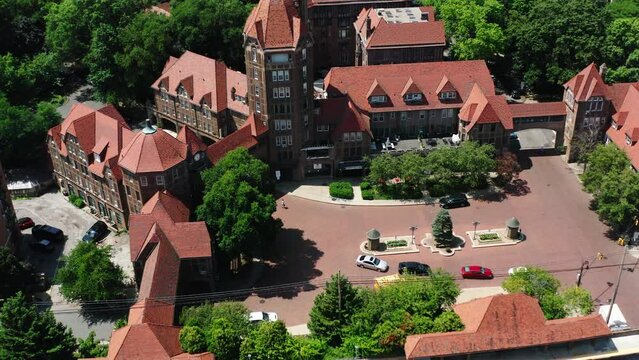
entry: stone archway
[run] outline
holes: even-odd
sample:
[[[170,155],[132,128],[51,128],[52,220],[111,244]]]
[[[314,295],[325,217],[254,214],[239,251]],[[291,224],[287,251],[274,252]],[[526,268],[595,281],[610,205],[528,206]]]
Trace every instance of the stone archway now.
[[[560,139],[557,135],[557,131],[551,129],[539,128],[534,128],[530,129],[524,129],[516,132],[520,145],[520,150],[547,149],[555,149],[558,145],[556,141]]]

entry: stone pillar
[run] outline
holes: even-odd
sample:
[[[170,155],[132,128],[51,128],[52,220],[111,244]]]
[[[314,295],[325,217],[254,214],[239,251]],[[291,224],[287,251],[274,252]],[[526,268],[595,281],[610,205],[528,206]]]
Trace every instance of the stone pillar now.
[[[367,232],[368,249],[374,251],[379,250],[380,246],[380,239],[381,235],[379,231],[376,229],[372,229]]]
[[[508,238],[513,239],[519,239],[520,225],[519,220],[514,217],[513,217],[506,221],[507,230],[507,234]]]

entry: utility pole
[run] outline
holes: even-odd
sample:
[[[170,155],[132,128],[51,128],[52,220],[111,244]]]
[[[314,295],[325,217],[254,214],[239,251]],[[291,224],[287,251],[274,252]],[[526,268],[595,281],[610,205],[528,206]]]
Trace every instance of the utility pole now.
[[[625,259],[628,247],[628,245],[624,246],[624,251],[622,259],[620,266],[617,280],[614,291],[613,296],[611,300],[610,306],[606,319],[606,325],[610,324],[609,323],[613,307],[615,302],[619,287]]]

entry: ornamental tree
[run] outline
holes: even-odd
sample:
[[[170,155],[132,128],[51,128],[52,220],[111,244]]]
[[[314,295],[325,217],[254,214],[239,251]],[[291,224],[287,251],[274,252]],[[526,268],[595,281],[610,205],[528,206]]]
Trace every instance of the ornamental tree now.
[[[297,352],[296,345],[292,337],[288,332],[283,322],[279,321],[272,322],[261,322],[256,329],[251,332],[243,341],[241,346],[240,355],[238,358],[245,359],[249,358],[259,360],[284,359],[290,359],[295,358]]]

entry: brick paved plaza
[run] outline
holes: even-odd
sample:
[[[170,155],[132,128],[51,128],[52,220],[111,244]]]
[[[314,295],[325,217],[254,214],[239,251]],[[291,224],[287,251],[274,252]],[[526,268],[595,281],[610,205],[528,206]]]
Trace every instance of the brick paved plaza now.
[[[461,251],[450,257],[433,254],[420,246],[420,253],[384,256],[390,267],[389,273],[396,273],[399,261],[412,260],[426,263],[435,268],[441,267],[459,277],[459,268],[464,265],[481,265],[489,267],[496,273],[494,280],[460,280],[460,287],[499,286],[509,267],[531,264],[553,271],[565,286],[575,284],[579,266],[583,260],[589,260],[592,268],[584,273],[583,286],[590,290],[597,305],[608,303],[613,291],[606,282],[615,283],[623,249],[606,236],[607,228],[588,207],[590,196],[582,191],[577,178],[559,156],[532,155],[529,160],[523,159],[525,168],[520,177],[525,182],[520,191],[503,199],[473,200],[470,207],[451,210],[455,233],[460,234],[473,230],[473,221],[480,221],[479,229],[504,228],[504,222],[513,215],[519,219],[527,240],[517,245],[474,249],[469,244]],[[287,209],[279,208],[276,215],[283,220],[284,228],[276,244],[266,258],[271,266],[255,286],[260,287],[299,282],[310,281],[311,285],[303,284],[293,290],[282,291],[278,289],[249,297],[246,302],[250,309],[276,311],[289,326],[307,322],[314,297],[320,290],[313,285],[322,284],[334,272],[341,271],[353,281],[370,283],[379,273],[355,267],[354,261],[359,252],[359,244],[365,240],[366,231],[373,227],[379,229],[383,236],[410,235],[410,225],[417,225],[416,237],[420,239],[424,233],[431,231],[431,224],[439,208],[434,205],[394,206],[371,207],[367,206],[347,206],[322,203],[286,195]],[[639,311],[635,310],[634,295],[639,293],[639,277],[635,272],[624,271],[617,302],[630,325],[639,326]],[[629,254],[625,261],[627,268],[635,269],[638,260]],[[608,256],[606,260],[594,260],[598,251]]]

